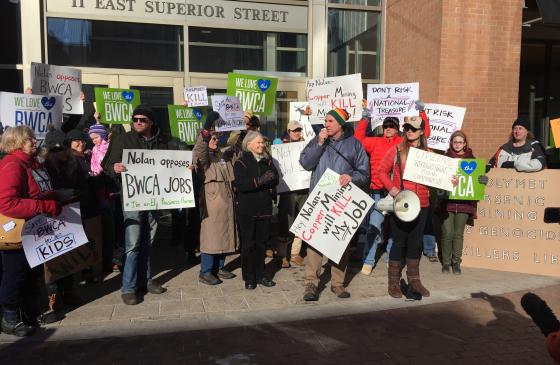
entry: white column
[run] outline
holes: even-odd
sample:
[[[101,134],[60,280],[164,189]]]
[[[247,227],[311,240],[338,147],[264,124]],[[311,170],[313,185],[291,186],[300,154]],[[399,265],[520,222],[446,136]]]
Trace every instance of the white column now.
[[[326,77],[327,71],[327,43],[328,39],[327,26],[327,7],[326,0],[309,0],[310,5],[309,8],[312,13],[311,20],[312,35],[311,50],[312,55],[311,74],[311,78],[321,78]]]
[[[42,62],[41,55],[41,46],[42,42],[41,31],[41,21],[40,0],[21,0],[21,23],[22,45],[23,82],[24,88],[31,86],[30,75],[30,66],[31,62]]]

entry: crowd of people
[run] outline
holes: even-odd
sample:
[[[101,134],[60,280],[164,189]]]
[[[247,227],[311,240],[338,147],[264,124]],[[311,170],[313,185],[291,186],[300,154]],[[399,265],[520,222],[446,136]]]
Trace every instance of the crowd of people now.
[[[187,235],[189,260],[200,260],[199,282],[208,285],[216,285],[237,276],[224,268],[227,255],[239,252],[241,256],[241,274],[247,290],[276,285],[265,269],[265,257],[276,256],[279,267],[287,269],[293,265],[305,266],[304,301],[319,300],[318,284],[323,261],[322,253],[292,234],[289,229],[307,197],[328,168],[338,173],[340,186],[351,182],[369,193],[376,202],[388,195],[394,197],[404,190],[412,191],[418,196],[421,208],[418,217],[407,223],[392,215],[386,215],[374,206],[363,224],[365,237],[361,258],[363,274],[370,275],[378,260],[384,245],[388,255],[388,295],[397,298],[404,296],[401,277],[405,267],[409,293],[429,297],[430,292],[421,281],[419,265],[423,253],[433,258],[424,245],[427,225],[436,215],[441,222],[441,272],[460,274],[464,226],[476,216],[476,202],[430,198],[435,195],[427,186],[403,179],[410,146],[428,151],[429,121],[421,102],[416,102],[418,116],[406,117],[401,128],[398,118],[388,117],[382,123],[383,135],[377,135],[366,112],[355,130],[345,109],[333,109],[326,114],[324,125],[302,151],[299,162],[304,169],[312,172],[309,189],[277,194],[275,188],[281,178],[272,160],[269,140],[259,132],[260,120],[249,112],[245,113],[246,130],[229,133],[215,131],[221,115],[210,111],[192,149],[197,207],[189,210]],[[121,270],[121,300],[128,305],[138,304],[143,293],[162,294],[166,289],[152,277],[151,254],[161,210],[124,211],[119,192],[121,174],[128,170],[123,161],[123,149],[167,150],[183,148],[180,144],[160,132],[153,109],[142,104],[133,110],[130,130],[111,128],[99,123],[99,113],[95,112],[87,125],[65,120],[62,130],[51,130],[40,148],[31,128],[24,126],[6,128],[0,140],[0,149],[4,155],[0,162],[0,214],[11,219],[26,220],[41,214],[56,217],[67,201],[79,201],[85,234],[101,247],[101,266],[104,273]],[[47,315],[55,314],[67,305],[78,305],[79,299],[73,291],[75,278],[93,284],[99,279],[94,266],[47,283],[41,267],[30,268],[20,243],[0,243],[1,263],[0,304],[2,311],[1,332],[18,336],[28,336],[49,316],[41,315],[41,301],[48,302]],[[488,162],[488,167],[514,168],[518,171],[538,171],[545,168],[544,148],[533,137],[526,122],[519,118],[513,123],[511,137]],[[339,299],[349,298],[350,294],[344,284],[350,248],[339,262],[330,262],[331,290]],[[466,133],[457,130],[451,137],[446,155],[455,158],[474,158]],[[290,121],[280,143],[303,142],[301,122]],[[48,298],[40,298],[39,281],[44,281]],[[348,245],[356,252],[358,233]],[[278,202],[278,216],[273,216],[274,202]],[[274,222],[278,233],[271,245]],[[478,181],[484,184],[489,180],[482,175]],[[58,192],[71,191],[62,198]]]

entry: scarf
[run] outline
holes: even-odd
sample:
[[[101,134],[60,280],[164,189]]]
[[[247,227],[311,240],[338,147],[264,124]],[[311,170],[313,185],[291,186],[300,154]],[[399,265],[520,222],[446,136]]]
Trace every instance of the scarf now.
[[[105,140],[101,140],[101,142],[99,145],[95,145],[92,150],[91,161],[91,166],[90,164],[92,175],[96,176],[100,174],[103,170],[101,166],[101,163],[107,151],[110,143]]]

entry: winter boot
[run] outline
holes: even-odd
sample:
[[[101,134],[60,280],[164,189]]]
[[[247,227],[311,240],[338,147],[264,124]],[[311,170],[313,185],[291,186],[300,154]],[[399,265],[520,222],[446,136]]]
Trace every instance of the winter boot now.
[[[390,260],[388,267],[388,292],[391,297],[396,298],[402,298],[402,294],[400,289],[399,282],[401,275],[403,267],[401,261],[394,260]]]
[[[6,334],[10,334],[19,337],[25,337],[33,334],[35,330],[34,326],[27,325],[23,323],[20,313],[16,310],[8,310],[4,308],[3,312],[3,316],[1,324],[1,331]]]
[[[419,293],[424,297],[430,297],[430,292],[422,284],[420,280],[419,265],[420,259],[406,259],[407,269],[407,275],[408,285],[412,287],[413,290]]]

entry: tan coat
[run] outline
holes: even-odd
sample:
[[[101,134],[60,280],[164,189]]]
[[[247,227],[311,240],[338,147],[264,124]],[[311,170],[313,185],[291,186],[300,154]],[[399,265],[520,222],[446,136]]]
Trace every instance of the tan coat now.
[[[231,161],[222,160],[223,154],[219,151],[215,152],[208,149],[208,145],[199,135],[193,150],[193,159],[201,182],[203,182],[201,192],[204,196],[200,198],[201,203],[200,210],[204,213],[201,220],[200,249],[201,253],[213,254],[230,253],[237,250],[239,242],[234,209],[234,195],[232,183],[234,179],[233,167]]]

